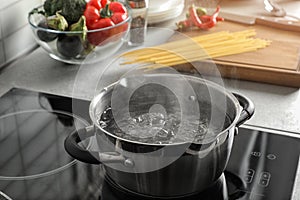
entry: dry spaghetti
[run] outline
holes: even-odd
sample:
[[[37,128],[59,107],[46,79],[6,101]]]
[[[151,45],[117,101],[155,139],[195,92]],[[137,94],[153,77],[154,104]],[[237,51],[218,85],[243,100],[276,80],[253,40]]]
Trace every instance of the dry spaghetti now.
[[[165,66],[172,66],[180,64],[208,59],[218,58],[219,57],[236,54],[254,51],[266,47],[270,44],[269,40],[254,38],[257,33],[253,30],[247,30],[232,33],[225,31],[199,36],[193,37],[188,39],[184,39],[167,43],[157,46],[140,49],[124,53],[121,56],[126,60],[121,64],[146,63],[155,64],[159,64]]]

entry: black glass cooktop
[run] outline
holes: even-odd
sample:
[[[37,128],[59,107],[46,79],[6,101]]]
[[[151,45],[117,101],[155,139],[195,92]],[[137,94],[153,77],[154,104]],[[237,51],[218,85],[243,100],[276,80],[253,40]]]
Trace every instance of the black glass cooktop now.
[[[129,193],[121,189],[105,176],[105,172],[101,165],[91,165],[78,162],[68,155],[64,149],[64,139],[77,128],[84,127],[90,124],[88,113],[89,101],[75,99],[21,89],[12,89],[0,98],[0,199],[33,200],[78,200],[95,200],[148,199],[141,195]],[[230,160],[224,173],[216,183],[205,191],[199,194],[184,199],[213,199],[225,199],[232,200],[236,199],[247,200],[299,200],[299,190],[300,174],[299,160],[300,152],[300,137],[295,133],[289,133],[245,126],[239,129],[239,133],[235,138]],[[81,143],[88,148],[94,144],[92,140]],[[76,113],[71,105],[76,105]]]

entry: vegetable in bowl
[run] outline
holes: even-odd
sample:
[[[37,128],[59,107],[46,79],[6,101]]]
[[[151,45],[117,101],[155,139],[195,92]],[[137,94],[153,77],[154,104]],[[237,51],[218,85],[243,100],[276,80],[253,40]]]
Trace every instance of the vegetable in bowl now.
[[[129,31],[131,19],[126,6],[117,1],[99,0],[91,0],[87,2],[84,0],[46,0],[43,5],[32,10],[29,14],[28,19],[34,33],[37,41],[53,58],[70,63],[79,64],[90,54],[97,60],[101,60],[116,52],[121,46]],[[91,18],[92,16],[88,11],[93,7],[95,14],[100,14],[95,18]],[[110,23],[103,23],[104,20]],[[94,7],[94,5],[98,5],[98,7]],[[107,51],[105,53],[100,51]]]
[[[82,15],[83,11],[84,12],[86,5],[86,1],[84,0],[46,0],[44,3],[44,8],[46,17],[47,16],[52,16],[56,14],[57,12],[61,12],[61,14],[66,20],[69,24],[72,24],[78,21]]]

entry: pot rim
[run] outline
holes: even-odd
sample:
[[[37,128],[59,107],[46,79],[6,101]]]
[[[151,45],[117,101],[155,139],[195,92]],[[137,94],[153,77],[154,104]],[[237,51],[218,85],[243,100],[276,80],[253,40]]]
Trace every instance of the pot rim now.
[[[103,132],[108,135],[118,140],[124,141],[130,143],[141,145],[154,146],[156,147],[173,146],[191,144],[198,144],[193,142],[188,142],[164,143],[160,144],[152,143],[141,142],[127,139],[117,136],[107,131],[100,126],[95,115],[94,114],[94,110],[96,106],[103,96],[115,86],[119,81],[117,81],[102,89],[99,94],[94,97],[91,102],[89,108],[89,114],[92,121],[94,125],[95,126]],[[211,86],[215,89],[222,93],[223,93],[234,103],[235,111],[236,109],[236,114],[234,119],[229,126],[219,133],[212,137],[208,137],[211,138],[207,142],[199,143],[200,144],[207,144],[213,142],[222,135],[226,133],[235,126],[240,116],[242,110],[241,109],[239,102],[233,94],[224,88],[217,84],[213,82],[199,77],[188,75],[181,75],[181,76],[196,80]],[[158,74],[148,74],[146,75],[165,76],[176,76],[173,74],[162,73]]]

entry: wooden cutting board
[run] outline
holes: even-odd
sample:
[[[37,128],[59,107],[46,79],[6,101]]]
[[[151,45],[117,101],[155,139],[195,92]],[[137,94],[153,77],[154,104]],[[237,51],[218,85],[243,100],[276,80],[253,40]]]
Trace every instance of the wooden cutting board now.
[[[264,49],[253,52],[221,57],[214,59],[223,77],[261,82],[282,85],[296,87],[300,87],[300,62],[299,58],[300,54],[300,32],[294,32],[277,29],[261,25],[248,25],[225,21],[224,22],[220,22],[213,28],[207,31],[197,30],[183,32],[188,36],[192,36],[208,34],[226,30],[232,32],[250,29],[254,29],[257,33],[256,37],[273,41],[271,45]],[[232,4],[236,5],[237,1],[231,1],[227,0],[222,2],[221,5],[224,9],[231,10],[226,7],[226,3],[231,5]],[[186,66],[178,67],[183,70],[191,70]],[[257,9],[258,14],[263,11],[263,6],[261,10]],[[202,70],[207,72],[211,70]],[[251,1],[258,1],[256,0],[248,0]]]

